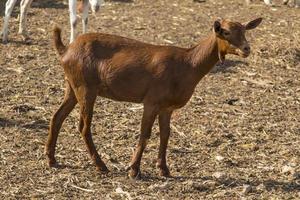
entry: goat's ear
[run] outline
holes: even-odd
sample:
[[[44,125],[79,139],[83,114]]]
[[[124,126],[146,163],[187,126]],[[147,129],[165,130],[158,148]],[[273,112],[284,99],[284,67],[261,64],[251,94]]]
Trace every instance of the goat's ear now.
[[[250,30],[255,28],[262,22],[262,18],[258,18],[249,22],[244,25],[246,30]]]
[[[220,20],[216,20],[214,23],[214,32],[219,35],[223,34],[222,33],[222,29]]]

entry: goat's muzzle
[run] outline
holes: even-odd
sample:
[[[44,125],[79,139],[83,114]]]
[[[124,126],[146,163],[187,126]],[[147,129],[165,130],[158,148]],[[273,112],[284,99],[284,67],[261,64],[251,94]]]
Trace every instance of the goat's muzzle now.
[[[229,45],[231,46],[227,49],[227,53],[230,54],[236,55],[244,58],[248,57],[250,54],[250,48],[238,48],[232,45]]]
[[[239,49],[239,53],[240,51],[239,55],[244,58],[248,57],[250,55],[251,49],[249,45],[247,45],[249,44],[245,45],[240,48]]]

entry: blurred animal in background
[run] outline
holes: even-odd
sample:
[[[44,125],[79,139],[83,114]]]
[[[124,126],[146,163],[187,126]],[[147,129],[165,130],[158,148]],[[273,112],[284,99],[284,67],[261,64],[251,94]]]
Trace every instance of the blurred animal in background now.
[[[283,4],[286,5],[290,4],[291,5],[297,7],[295,8],[299,8],[300,6],[300,0],[283,0]],[[269,5],[273,5],[273,4],[272,0],[264,0],[265,4]],[[252,0],[245,0],[248,5],[252,2],[254,1]]]
[[[103,1],[101,0],[78,0],[78,6],[77,4],[77,0],[68,0],[69,2],[70,19],[71,27],[71,32],[70,41],[71,43],[74,39],[76,35],[76,31],[75,31],[77,23],[77,9],[79,9],[82,14],[83,32],[84,33],[86,33],[87,29],[88,17],[88,11],[90,6],[93,13],[95,13],[99,10],[100,6]],[[20,16],[19,31],[18,33],[22,35],[23,40],[25,40],[29,39],[26,23],[27,13],[33,0],[21,0],[20,7]],[[3,27],[2,32],[2,39],[3,43],[7,43],[8,41],[8,32],[9,20],[14,7],[17,1],[18,0],[7,0],[5,10],[5,14]]]
[[[300,0],[283,0],[283,4],[287,5],[288,4],[289,4],[297,8],[300,8]]]
[[[17,33],[21,34],[24,40],[28,39],[27,29],[26,26],[26,22],[27,12],[33,0],[22,0],[20,4],[20,17],[19,32]],[[8,30],[9,20],[13,9],[17,1],[18,0],[7,0],[5,8],[5,14],[3,27],[2,32],[2,39],[3,43],[7,43],[8,39]]]
[[[82,25],[83,25],[82,29],[83,33],[87,33],[88,15],[89,7],[91,7],[92,12],[95,14],[99,10],[101,5],[104,3],[103,0],[79,0],[79,4],[77,6],[77,0],[69,0],[70,21],[71,27],[70,43],[75,39],[76,35],[77,16],[76,11],[77,13],[77,10],[82,13]]]

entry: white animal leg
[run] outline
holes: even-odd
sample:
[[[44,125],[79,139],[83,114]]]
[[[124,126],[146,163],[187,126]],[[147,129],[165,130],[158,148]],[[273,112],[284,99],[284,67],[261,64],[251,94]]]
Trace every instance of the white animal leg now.
[[[100,7],[104,2],[103,0],[82,0],[85,1],[89,1],[89,3],[91,7],[91,9],[94,14],[99,11]]]
[[[9,20],[13,9],[17,0],[8,0],[6,3],[5,13],[4,22],[2,33],[2,41],[5,43],[7,43],[8,39],[8,30]]]
[[[300,0],[283,0],[283,4],[286,5],[290,4],[288,5],[292,6],[295,6],[295,8],[299,8],[300,4]]]
[[[300,0],[294,0],[295,8],[300,8]]]
[[[283,4],[286,5],[288,4],[289,0],[283,0]]]
[[[249,5],[250,5],[251,1],[252,0],[245,0],[246,4]]]
[[[88,17],[89,5],[88,1],[83,1],[83,6],[82,17],[83,29],[83,33],[86,33],[87,31]]]
[[[21,1],[20,12],[20,17],[19,34],[21,34],[22,35],[24,40],[26,40],[28,37],[27,33],[27,29],[26,25],[27,15],[28,9],[29,9],[32,2],[32,0],[23,0]]]
[[[299,8],[300,6],[300,0],[285,0],[285,2],[283,2],[287,5],[290,1],[290,5],[295,6],[295,8]]]
[[[77,4],[77,0],[69,0],[69,6],[70,18],[71,32],[70,39],[70,43],[74,41],[76,33],[77,18],[76,14]]]
[[[272,5],[272,0],[264,0],[265,4],[270,5]]]

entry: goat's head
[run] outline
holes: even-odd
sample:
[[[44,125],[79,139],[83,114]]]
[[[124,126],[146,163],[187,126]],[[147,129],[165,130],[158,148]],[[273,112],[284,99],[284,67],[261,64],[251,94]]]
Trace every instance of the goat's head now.
[[[247,23],[243,24],[237,22],[233,22],[226,20],[219,19],[214,22],[214,31],[218,39],[219,53],[219,58],[221,62],[224,61],[226,53],[227,54],[232,54],[237,55],[243,57],[248,57],[250,53],[250,46],[245,36],[245,32],[252,29],[256,28],[261,22],[263,18],[258,18],[256,19],[251,21]]]
[[[92,12],[95,13],[99,11],[100,7],[101,3],[102,5],[102,0],[89,0],[89,1],[91,8]]]

